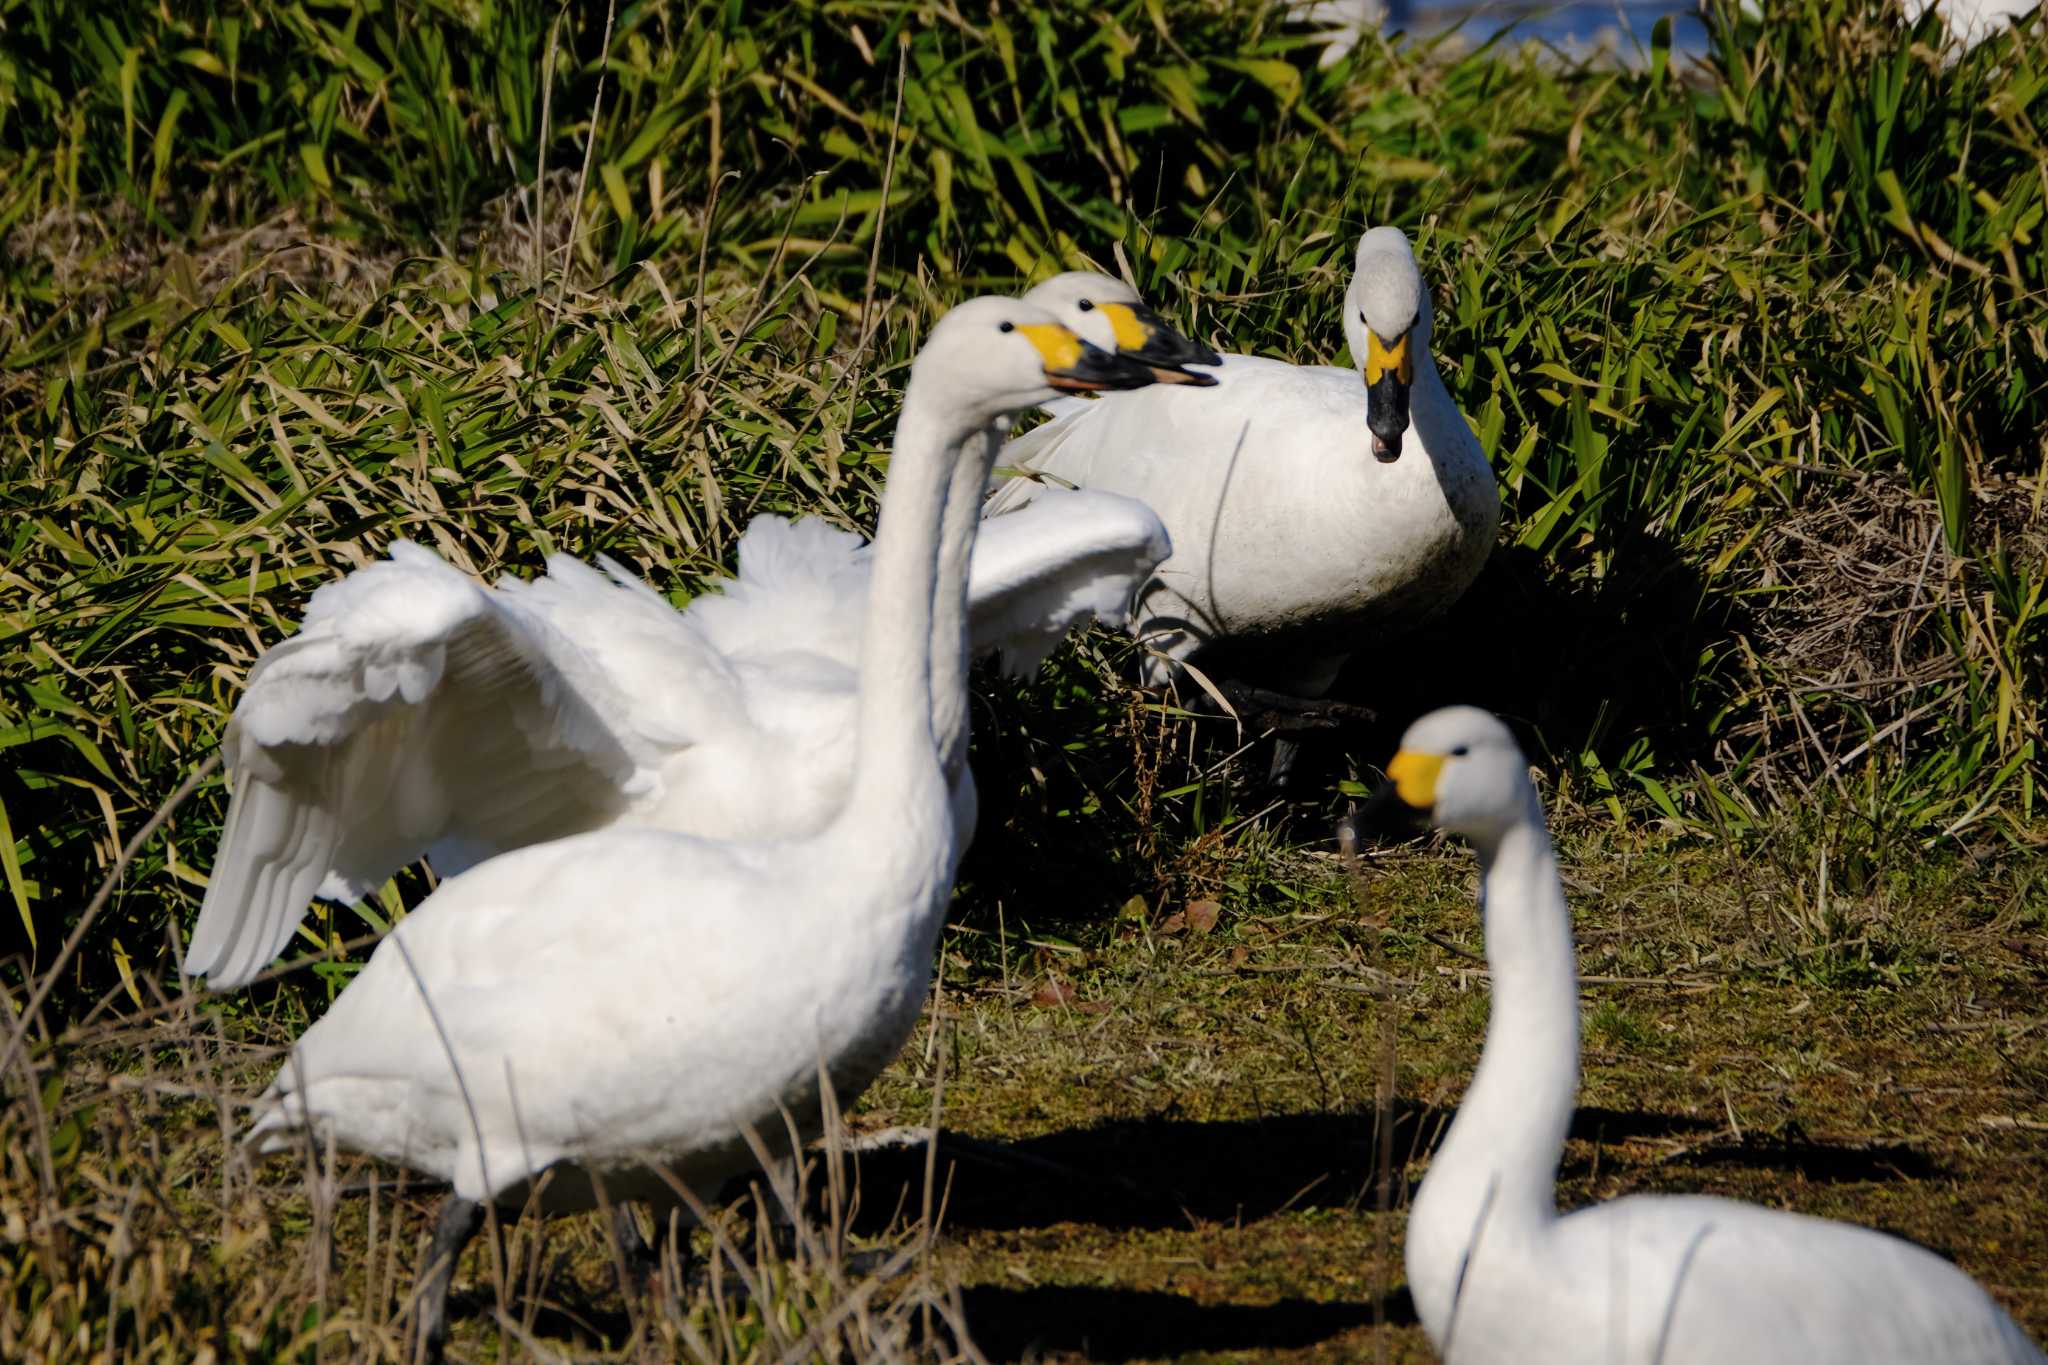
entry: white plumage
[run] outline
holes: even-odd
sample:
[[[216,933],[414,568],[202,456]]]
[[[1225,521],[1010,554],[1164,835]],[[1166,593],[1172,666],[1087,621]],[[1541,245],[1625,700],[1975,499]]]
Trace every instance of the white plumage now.
[[[681,611],[609,558],[597,570],[565,555],[550,556],[543,579],[478,585],[423,548],[398,542],[389,559],[316,591],[300,634],[268,651],[253,670],[224,740],[234,796],[183,970],[222,990],[243,985],[287,948],[313,897],[354,901],[424,853],[443,877],[527,844],[596,829],[649,827],[730,839],[804,834],[824,826],[845,799],[852,768],[851,724],[870,555],[861,537],[818,519],[756,516],[739,540],[736,575]],[[940,542],[948,562],[970,560],[966,628],[975,655],[994,653],[1013,675],[1035,668],[1069,631],[1091,619],[1120,628],[1136,591],[1172,548],[1162,523],[1141,502],[1107,493],[1063,494],[977,537],[976,516],[987,472],[967,461],[956,474]],[[1069,271],[1025,296],[1083,338],[1150,366],[1156,383],[1207,384],[1181,367],[1217,357],[1167,326],[1125,285],[1100,275]],[[943,649],[933,715],[964,849],[976,824],[963,687]],[[941,603],[934,634],[957,635],[960,621]]]
[[[1006,673],[1029,673],[1076,626],[1092,619],[1114,628],[1122,626],[1134,589],[1172,550],[1163,525],[1144,504],[1118,495],[1061,492],[1035,508],[1039,515],[1010,524],[986,524],[973,547],[967,622],[973,653],[997,655]],[[792,523],[778,517],[756,517],[740,541],[738,571],[719,593],[692,602],[688,615],[719,649],[735,656],[798,649],[851,661],[857,646],[866,587],[869,546],[859,536],[810,517]]]
[[[1406,1236],[1406,1262],[1415,1309],[1433,1344],[1458,1365],[1561,1365],[1588,1361],[1632,1365],[2037,1365],[2045,1358],[1982,1289],[1952,1264],[1913,1244],[1863,1228],[1714,1197],[1632,1196],[1558,1216],[1554,1185],[1578,1086],[1577,981],[1569,915],[1540,803],[1519,750],[1501,722],[1469,707],[1424,716],[1408,731],[1378,803],[1403,802],[1474,842],[1483,872],[1481,900],[1493,1000],[1480,1066],[1414,1200]]]
[[[1477,575],[1491,547],[1499,516],[1499,494],[1482,450],[1443,384],[1428,351],[1431,326],[1427,295],[1406,236],[1379,227],[1362,238],[1346,300],[1345,329],[1361,366],[1374,346],[1387,362],[1370,396],[1360,371],[1224,355],[1215,387],[1161,398],[1155,390],[1113,395],[1079,406],[1010,443],[998,464],[1030,473],[999,486],[983,509],[992,527],[1058,485],[1124,494],[1151,506],[1168,529],[1174,552],[1142,590],[1131,628],[1163,656],[1149,671],[1156,682],[1178,661],[1224,648],[1233,674],[1308,696],[1322,695],[1347,657],[1382,632],[1424,620],[1453,602]]]
[[[348,901],[367,893],[424,852],[443,877],[507,850],[597,828],[650,827],[728,838],[792,836],[820,828],[844,802],[854,760],[850,722],[871,555],[861,538],[822,521],[756,517],[740,540],[737,576],[681,611],[608,559],[601,572],[564,555],[549,558],[546,578],[483,587],[419,546],[398,542],[385,560],[316,591],[300,633],[268,651],[253,670],[224,740],[235,792],[184,969],[222,990],[242,985],[286,949],[313,896]],[[974,551],[968,616],[974,649],[999,652],[1009,670],[1032,669],[1069,629],[1091,617],[1119,626],[1133,589],[1170,550],[1162,526],[1143,505],[1113,495],[1068,495],[985,537]],[[955,778],[965,842],[974,818],[970,776]],[[952,726],[965,726],[965,707],[951,707]],[[949,751],[966,737],[944,734]]]
[[[664,753],[688,743],[690,736],[665,734],[657,717],[635,710],[615,684],[623,670],[595,660],[536,613],[474,583],[423,548],[400,542],[389,559],[316,591],[300,633],[269,650],[256,665],[223,741],[235,787],[207,895],[186,956],[186,969],[234,986],[256,973],[284,947],[312,896],[357,899],[430,846],[444,875],[462,870],[476,850],[493,851],[606,824],[648,798]],[[683,629],[671,663],[676,686],[725,699],[733,690],[716,657]],[[697,719],[714,726],[726,718],[705,707]]]
[[[1323,50],[1318,59],[1319,67],[1327,68],[1342,60],[1371,34],[1376,33],[1387,20],[1388,6],[1385,0],[1291,0],[1281,7],[1287,22],[1312,28]]]
[[[1060,384],[1150,383],[1146,367],[1089,349],[1044,313],[1011,299],[963,303],[938,323],[911,371],[868,582],[854,709],[839,716],[855,747],[847,798],[821,829],[796,837],[728,842],[651,829],[610,828],[511,851],[446,882],[388,935],[334,1005],[298,1042],[262,1101],[249,1138],[265,1152],[285,1148],[299,1135],[401,1163],[453,1184],[452,1213],[491,1199],[514,1208],[532,1186],[544,1211],[591,1207],[598,1179],[610,1198],[677,1203],[664,1174],[706,1195],[755,1163],[745,1140],[750,1129],[775,1153],[788,1148],[786,1115],[805,1137],[816,1132],[822,1078],[848,1103],[893,1056],[920,1010],[949,893],[958,837],[930,720],[938,675],[964,675],[963,636],[954,634],[943,669],[932,644],[935,618],[965,614],[965,560],[947,570],[938,549],[944,502],[958,462],[983,479],[1008,415]],[[476,1222],[445,1214],[436,1247],[450,1260]],[[429,1349],[437,1346],[445,1270],[426,1311]],[[389,676],[424,684],[433,671],[398,668]]]

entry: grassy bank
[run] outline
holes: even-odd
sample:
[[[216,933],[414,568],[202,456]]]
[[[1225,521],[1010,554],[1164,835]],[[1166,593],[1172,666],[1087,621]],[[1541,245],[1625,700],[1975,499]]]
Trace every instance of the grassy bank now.
[[[163,1284],[185,1354],[275,1353],[318,1304],[300,1216],[222,1165],[215,1094],[239,1093],[350,969],[346,959],[224,1004],[180,999],[172,949],[202,886],[225,795],[215,778],[149,842],[68,960],[58,952],[118,851],[215,742],[249,663],[290,628],[311,588],[409,535],[479,573],[532,572],[548,550],[618,555],[681,600],[717,573],[755,511],[814,511],[868,526],[903,370],[925,324],[953,300],[1066,265],[1122,263],[1169,315],[1225,348],[1338,361],[1337,302],[1358,230],[1388,220],[1412,233],[1434,292],[1439,363],[1503,481],[1504,541],[1480,584],[1444,623],[1364,657],[1344,690],[1389,717],[1326,760],[1332,799],[1259,814],[1224,758],[1235,740],[1160,713],[1109,640],[1064,653],[1045,681],[989,685],[975,715],[986,819],[958,914],[962,979],[1006,1010],[987,1066],[953,1095],[967,1132],[1018,1141],[1207,1102],[1218,1124],[1356,1107],[1379,1005],[1262,976],[1158,977],[1152,936],[1189,899],[1258,917],[1329,893],[1298,853],[1408,715],[1448,700],[1480,701],[1520,720],[1582,834],[1586,885],[1671,883],[1623,924],[1670,954],[1609,975],[1697,974],[1705,993],[1623,987],[1621,1031],[1679,1071],[1631,1066],[1604,1104],[1626,1112],[1701,1114],[1714,1096],[1695,1064],[1716,1008],[1780,1038],[1871,1010],[1898,1066],[1956,1068],[1955,1095],[1921,1100],[1930,1129],[1826,1100],[1828,1140],[1902,1142],[1951,1174],[1947,1204],[1801,1203],[1926,1233],[2044,1323],[2026,1235],[1975,1231],[1972,1199],[2029,1201],[2042,1102],[2039,1031],[2004,1021],[2040,985],[2038,846],[2044,613],[2048,43],[2035,26],[1945,65],[1935,37],[1858,3],[1717,14],[1709,66],[1575,67],[1529,52],[1367,45],[1336,67],[1257,4],[942,6],[142,5],[0,0],[0,916],[25,946],[4,977],[12,1001],[61,964],[29,1039],[35,1094],[8,1187],[15,1332],[41,1315],[82,1356]],[[1332,1028],[1315,1091],[1236,1028],[1172,1091],[1063,1089],[1073,1047],[1031,1000],[1076,957],[1105,980]],[[1115,1075],[1143,1075],[1192,1025],[1113,1026],[1092,1021]],[[163,1063],[183,1098],[106,1138],[116,1077]],[[1304,1263],[1364,1244],[1356,1212],[1274,1226]],[[1403,1095],[1463,1076],[1476,1038],[1448,1027],[1403,1074]],[[1447,950],[1412,935],[1401,971],[1430,984],[1402,1019],[1436,1028]],[[315,926],[352,941],[419,898],[411,877]],[[1700,866],[1764,869],[1725,914],[1702,916]],[[875,1105],[907,1115],[927,1100],[921,1061],[894,1072]],[[1315,956],[1332,927],[1281,920],[1257,946]],[[1808,1099],[1814,1075],[1779,1058],[1753,1093]],[[954,1252],[975,1284],[1009,1273],[979,1231]],[[176,1163],[137,1136],[160,1123],[191,1150]],[[350,1321],[387,1321],[397,1301],[373,1286]],[[1221,1271],[1214,1302],[1248,1302],[1251,1281]],[[243,1250],[269,1268],[266,1294],[244,1293]],[[143,1234],[123,1190],[165,1211]],[[1984,1052],[1924,1042],[1991,1032]],[[1472,941],[1453,897],[1433,916]],[[1735,1141],[1758,1126],[1729,1095]]]

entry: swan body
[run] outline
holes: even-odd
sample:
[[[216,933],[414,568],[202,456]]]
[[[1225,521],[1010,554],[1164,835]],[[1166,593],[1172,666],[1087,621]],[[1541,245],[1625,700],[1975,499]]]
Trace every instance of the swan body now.
[[[1577,979],[1568,910],[1538,797],[1507,727],[1481,710],[1453,708],[1427,715],[1409,730],[1375,804],[1409,807],[1474,842],[1483,872],[1482,907],[1494,998],[1479,1069],[1412,1203],[1405,1258],[1416,1312],[1438,1352],[1465,1365],[1598,1361],[1637,1365],[1868,1365],[1872,1362],[2016,1365],[2045,1358],[1980,1286],[1947,1261],[1911,1243],[1860,1227],[1713,1197],[1630,1196],[1559,1216],[1554,1185],[1578,1086]]]
[[[1373,382],[1357,371],[1238,355],[1222,356],[1215,386],[1160,402],[1146,392],[1106,396],[1011,441],[1000,463],[1027,473],[998,487],[983,509],[991,525],[1042,497],[1049,486],[1071,486],[1135,497],[1159,513],[1174,549],[1142,590],[1130,628],[1159,652],[1150,676],[1162,681],[1174,662],[1223,651],[1241,674],[1312,697],[1325,691],[1345,659],[1375,632],[1424,621],[1454,601],[1477,575],[1491,547],[1499,517],[1498,489],[1478,443],[1428,356],[1431,314],[1409,242],[1396,228],[1377,228],[1363,237],[1346,299],[1346,333]]]
[[[861,538],[819,520],[757,516],[739,541],[737,576],[681,611],[615,563],[550,556],[544,579],[482,586],[420,546],[399,541],[384,560],[315,591],[300,633],[268,650],[252,671],[223,743],[235,785],[216,863],[183,965],[218,990],[243,985],[286,949],[313,896],[353,902],[424,852],[444,877],[525,845],[605,828],[655,828],[725,839],[803,834],[822,828],[844,803],[852,780],[857,667],[872,554]],[[1134,589],[1171,550],[1162,524],[1143,504],[1109,494],[1067,494],[974,541],[981,473],[947,532],[974,545],[966,619],[973,649],[998,652],[1007,670],[1027,671],[1085,618],[1120,626]],[[963,848],[976,822],[962,700],[937,705]]]
[[[610,828],[511,851],[448,880],[394,928],[326,1014],[302,1036],[260,1102],[249,1140],[261,1151],[285,1150],[301,1138],[387,1159],[451,1182],[453,1193],[435,1248],[451,1263],[486,1200],[515,1208],[530,1191],[550,1213],[591,1207],[602,1196],[677,1204],[669,1177],[705,1194],[755,1165],[750,1133],[775,1154],[818,1130],[823,1083],[849,1103],[901,1047],[927,992],[936,937],[948,901],[957,834],[931,717],[935,677],[964,675],[964,633],[944,671],[932,651],[940,599],[956,620],[965,616],[964,560],[947,572],[937,542],[954,463],[986,467],[1011,413],[1058,385],[1151,383],[1146,367],[1093,350],[1041,311],[1009,299],[965,302],[938,322],[912,369],[870,571],[854,718],[856,760],[849,798],[821,831],[776,840],[722,841],[655,829]],[[427,1311],[429,1353],[436,1353],[445,1268]]]
[[[1936,9],[1945,26],[1954,49],[1950,59],[1995,36],[2037,9],[2040,0],[1905,0],[1904,11],[1908,24],[1917,24],[1929,8]]]

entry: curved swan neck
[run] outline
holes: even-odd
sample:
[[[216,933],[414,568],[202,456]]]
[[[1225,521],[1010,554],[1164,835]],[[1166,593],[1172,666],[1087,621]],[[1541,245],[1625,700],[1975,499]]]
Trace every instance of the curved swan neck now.
[[[926,390],[914,368],[901,410],[872,553],[869,592],[861,644],[857,718],[857,761],[847,816],[854,819],[901,811],[903,802],[940,777],[932,730],[934,600],[941,587],[939,558],[941,522],[953,466],[952,453],[969,434],[948,412],[941,396]]]
[[[932,732],[946,778],[953,782],[965,764],[969,734],[970,610],[967,595],[973,550],[979,527],[981,503],[1006,428],[993,423],[965,438],[969,447],[955,460],[941,523],[938,578],[940,587],[935,595],[932,628]]]
[[[1537,1231],[1555,1218],[1555,1179],[1574,1108],[1579,1075],[1577,977],[1568,910],[1539,802],[1531,789],[1525,815],[1495,840],[1476,841],[1482,868],[1486,953],[1491,976],[1491,1004],[1485,1043],[1475,1076],[1417,1194],[1409,1234],[1409,1270],[1424,1323],[1445,1310],[1464,1255],[1474,1241]]]

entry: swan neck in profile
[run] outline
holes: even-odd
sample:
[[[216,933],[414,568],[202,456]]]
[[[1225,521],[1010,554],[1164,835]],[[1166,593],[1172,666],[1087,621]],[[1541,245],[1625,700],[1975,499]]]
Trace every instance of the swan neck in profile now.
[[[923,384],[914,368],[900,414],[872,552],[869,591],[860,652],[855,773],[846,816],[855,821],[876,818],[897,822],[907,801],[916,801],[939,781],[939,761],[932,734],[934,598],[938,587],[941,524],[955,451],[966,435],[948,411],[942,395]]]
[[[979,528],[982,497],[1005,433],[1004,425],[992,424],[967,437],[965,446],[954,463],[941,524],[938,577],[940,586],[934,597],[932,636],[932,732],[946,779],[953,783],[965,765],[969,734],[970,615],[967,601],[972,555]]]
[[[1473,1242],[1534,1236],[1555,1219],[1555,1180],[1575,1106],[1579,1072],[1577,976],[1567,905],[1539,802],[1531,788],[1525,813],[1495,840],[1479,841],[1486,954],[1491,976],[1491,1001],[1485,1042],[1476,1074],[1417,1194],[1410,1222],[1407,1265],[1419,1316],[1434,1340],[1442,1330],[1461,1265]]]

